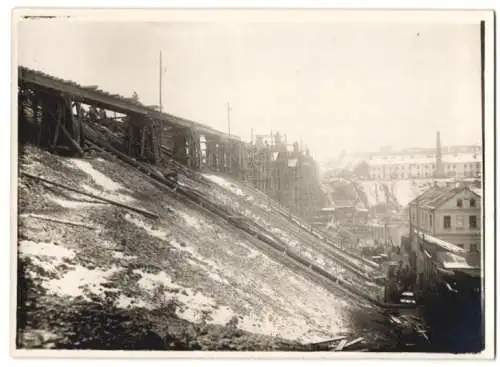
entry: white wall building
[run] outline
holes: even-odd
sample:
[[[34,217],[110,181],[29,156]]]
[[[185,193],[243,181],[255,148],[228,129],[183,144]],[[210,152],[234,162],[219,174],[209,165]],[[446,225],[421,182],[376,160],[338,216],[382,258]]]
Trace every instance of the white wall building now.
[[[383,180],[393,179],[430,178],[434,177],[436,172],[436,155],[432,153],[425,154],[391,155],[389,154],[372,156],[367,162],[370,168],[370,179],[385,179]],[[481,153],[455,153],[453,154],[442,154],[442,164],[444,176],[450,178],[481,177]]]

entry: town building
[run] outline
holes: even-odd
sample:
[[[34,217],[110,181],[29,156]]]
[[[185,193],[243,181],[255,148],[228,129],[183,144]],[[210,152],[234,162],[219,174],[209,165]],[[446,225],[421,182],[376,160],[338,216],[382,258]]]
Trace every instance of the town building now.
[[[435,186],[430,188],[409,203],[410,228],[424,236],[428,235],[453,244],[464,249],[468,253],[477,254],[481,252],[481,193],[479,189],[462,184],[455,184],[442,187]]]
[[[371,179],[387,180],[396,179],[421,179],[437,177],[450,178],[477,178],[481,176],[481,155],[476,153],[464,153],[442,154],[442,175],[436,175],[437,165],[436,163],[437,159],[435,153],[427,153],[428,154],[392,155],[374,156],[367,162],[369,166]]]
[[[348,154],[343,154],[337,160],[329,162],[325,170],[329,176],[338,176],[347,172],[351,172],[361,179],[383,180],[404,179],[449,178],[459,179],[464,178],[481,178],[482,156],[481,146],[477,145],[453,146],[441,146],[441,137],[439,132],[436,132],[436,144],[434,148],[427,149],[421,148],[415,148],[400,150],[393,150],[389,147],[382,147],[379,152]]]
[[[410,202],[409,207],[410,230],[409,237],[402,237],[402,257],[409,266],[414,282],[414,286],[419,298],[426,304],[426,308],[447,307],[452,303],[454,308],[464,304],[472,310],[480,307],[481,291],[481,264],[480,260],[481,246],[481,195],[478,189],[461,184],[440,187],[436,186],[429,189]]]
[[[438,178],[468,178],[481,176],[481,150],[480,146],[469,146],[441,147],[441,143],[440,132],[436,132],[436,145],[435,149],[413,149],[396,152],[386,149],[378,154],[371,155],[367,162],[370,171],[369,174],[371,179],[422,179],[435,177]]]

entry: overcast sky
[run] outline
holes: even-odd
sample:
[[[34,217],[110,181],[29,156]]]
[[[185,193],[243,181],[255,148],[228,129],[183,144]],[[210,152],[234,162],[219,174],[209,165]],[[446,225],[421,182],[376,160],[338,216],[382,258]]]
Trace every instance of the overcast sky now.
[[[227,131],[226,100],[232,105],[231,132],[249,141],[252,126],[257,134],[266,134],[272,130],[287,134],[289,142],[302,138],[317,159],[322,160],[335,157],[343,150],[355,152],[377,150],[383,145],[398,147],[432,147],[435,143],[435,131],[440,130],[443,144],[479,144],[481,140],[480,53],[479,24],[308,23],[82,23],[66,21],[26,21],[19,24],[18,43],[18,60],[20,64],[87,85],[97,85],[104,90],[130,96],[134,89],[145,104],[158,104],[159,74],[159,51],[163,51],[164,66],[163,103],[167,112],[210,125],[216,129]]]

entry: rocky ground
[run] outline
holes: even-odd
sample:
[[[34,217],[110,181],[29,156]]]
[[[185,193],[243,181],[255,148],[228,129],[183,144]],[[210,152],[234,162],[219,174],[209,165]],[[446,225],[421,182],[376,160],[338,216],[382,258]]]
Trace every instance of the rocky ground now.
[[[371,317],[373,311],[369,305],[349,299],[343,293],[333,294],[272,259],[253,244],[255,240],[177,198],[127,166],[95,156],[82,159],[62,158],[32,147],[23,147],[19,164],[21,170],[91,193],[158,213],[160,219],[152,220],[136,213],[49,185],[43,185],[21,175],[19,182],[19,257],[18,346],[28,348],[157,349],[248,350],[291,350],[303,348],[303,344],[330,339],[342,334],[352,340],[363,334],[366,339],[356,347],[365,348],[364,343],[380,340],[385,343],[391,340],[390,332],[369,333],[379,316]],[[304,235],[281,224],[279,236],[299,241]],[[231,199],[230,188],[215,189],[214,200]],[[181,176],[181,183],[210,187]],[[69,225],[51,221],[46,218],[73,222]],[[249,220],[259,220],[255,208]],[[260,203],[262,212],[273,210]]]

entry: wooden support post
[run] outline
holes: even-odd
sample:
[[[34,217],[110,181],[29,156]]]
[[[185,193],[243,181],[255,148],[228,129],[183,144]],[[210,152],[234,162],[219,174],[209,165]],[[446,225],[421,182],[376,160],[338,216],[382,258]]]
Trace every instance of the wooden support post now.
[[[84,152],[77,142],[76,142],[67,130],[65,126],[61,124],[61,128],[64,133],[75,149],[83,156],[84,154]]]
[[[186,157],[186,164],[189,168],[193,168],[193,153],[192,148],[193,146],[192,141],[191,134],[187,134],[185,137]],[[189,129],[186,130],[189,131]]]
[[[134,144],[135,140],[135,130],[133,126],[134,125],[129,124],[128,127],[128,155],[132,157],[134,156],[133,151]]]
[[[221,153],[221,148],[219,143],[217,143],[216,146],[215,152],[216,156],[215,169],[217,172],[220,171],[221,163],[221,156],[220,151]]]
[[[213,160],[213,145],[212,140],[208,137],[206,137],[206,142],[207,160],[207,168],[211,171],[212,171],[214,167]]]
[[[63,120],[63,117],[61,111],[61,109],[58,105],[56,115],[56,122],[57,124],[55,130],[52,146],[56,146],[59,136],[59,132],[61,128]]]
[[[47,115],[45,110],[43,111],[43,115],[41,119],[40,118],[40,122],[38,118],[39,100],[38,96],[37,96],[34,91],[31,99],[32,113],[32,118],[34,125],[38,127],[38,133],[37,146],[41,146],[42,142],[42,138],[44,133],[44,123],[46,120]]]
[[[160,151],[161,142],[160,141],[161,137],[159,133],[159,130],[154,122],[153,123],[150,127],[152,150],[151,148],[153,158],[152,161],[154,163],[159,163],[161,158]]]
[[[145,150],[146,134],[146,127],[142,127],[141,130],[141,138],[140,153],[140,157],[143,158],[144,158],[145,154]]]
[[[192,149],[192,164],[194,169],[199,169],[199,139],[197,139],[197,135],[193,132],[191,135]]]
[[[73,119],[72,106],[71,97],[67,94],[66,93],[63,97],[62,110],[66,129],[71,135],[72,136],[78,140],[78,131],[74,118]]]

